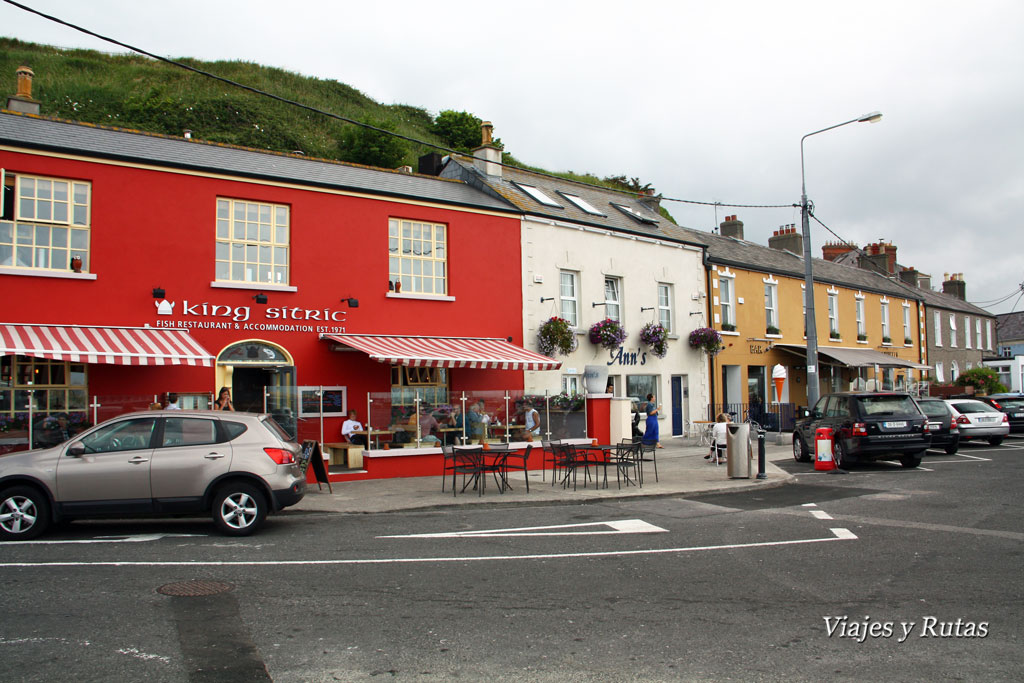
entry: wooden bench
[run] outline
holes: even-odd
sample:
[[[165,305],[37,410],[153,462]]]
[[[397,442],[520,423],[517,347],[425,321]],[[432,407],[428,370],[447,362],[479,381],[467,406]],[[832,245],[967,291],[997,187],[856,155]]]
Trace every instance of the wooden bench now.
[[[329,456],[329,461],[330,465],[343,465],[351,469],[361,469],[363,466],[363,454],[364,448],[362,445],[348,442],[323,443],[324,450]]]

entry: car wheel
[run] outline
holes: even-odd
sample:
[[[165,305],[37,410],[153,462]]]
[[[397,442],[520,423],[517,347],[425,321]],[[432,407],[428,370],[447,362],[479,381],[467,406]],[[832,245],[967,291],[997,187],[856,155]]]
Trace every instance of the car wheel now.
[[[245,536],[254,532],[263,522],[267,514],[267,503],[262,492],[252,485],[241,482],[225,484],[218,492],[213,502],[213,519],[218,529],[227,536]]]
[[[26,486],[17,486],[5,490],[0,496],[0,541],[28,540],[41,535],[49,525],[49,504],[44,494],[34,488]]]
[[[836,438],[833,443],[833,459],[837,468],[842,469],[848,469],[849,463],[840,440]]]
[[[958,451],[958,443],[956,444],[952,444],[945,447],[945,452],[950,455],[956,454]]]
[[[793,433],[793,455],[796,462],[807,462],[812,461],[806,445],[800,435],[796,432]]]
[[[905,454],[900,457],[900,463],[905,468],[915,468],[919,466],[921,462],[921,453],[915,453],[913,454]]]
[[[999,446],[1003,442],[1004,438],[1002,435],[997,437],[990,437],[988,440],[989,444],[993,446]]]

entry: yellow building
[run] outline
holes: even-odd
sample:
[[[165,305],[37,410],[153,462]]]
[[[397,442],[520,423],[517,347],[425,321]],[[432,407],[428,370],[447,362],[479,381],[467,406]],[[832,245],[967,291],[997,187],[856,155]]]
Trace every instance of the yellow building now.
[[[709,419],[720,412],[734,413],[736,419],[752,419],[772,429],[790,430],[795,407],[807,405],[807,381],[804,300],[805,286],[801,236],[794,226],[784,226],[773,235],[767,247],[743,240],[742,223],[731,216],[720,226],[721,234],[699,233],[707,246],[707,322],[722,335],[724,348],[711,359]],[[863,268],[815,259],[813,266],[820,394],[836,391],[885,389],[908,390],[921,379],[920,370],[927,365],[924,349],[924,308],[919,291]]]

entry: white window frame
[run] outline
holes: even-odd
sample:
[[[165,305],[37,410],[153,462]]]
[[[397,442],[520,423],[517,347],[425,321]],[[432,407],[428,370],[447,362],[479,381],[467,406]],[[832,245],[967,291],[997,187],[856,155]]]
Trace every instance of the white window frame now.
[[[987,340],[986,348],[991,351],[993,349],[992,338],[992,321],[987,319],[986,324],[986,342]]]
[[[719,303],[722,325],[728,324],[735,327],[735,276],[731,275],[719,274]]]
[[[859,341],[861,336],[866,337],[865,306],[865,297],[861,295],[855,296],[855,313],[858,339]]]
[[[215,282],[246,283],[289,286],[290,282],[290,207],[285,205],[218,196],[215,223]]]
[[[829,292],[827,301],[829,324],[829,330],[830,338],[833,336],[839,336],[838,303],[838,292]]]
[[[911,322],[910,307],[909,303],[905,302],[902,304],[903,310],[904,341],[905,344],[907,339],[913,339],[913,335],[911,333]]]
[[[970,316],[965,316],[964,321],[964,333],[965,349],[972,349],[971,321]]]
[[[881,322],[883,342],[886,337],[890,339],[889,343],[893,343],[890,332],[889,302],[884,300],[881,304]]]
[[[605,313],[606,318],[618,321],[621,321],[622,309],[622,279],[619,277],[606,275],[604,279]]]
[[[955,314],[950,312],[949,317],[950,339],[949,348],[956,348],[957,344],[956,325]],[[952,373],[952,367],[951,370]]]
[[[568,321],[571,327],[575,328],[578,327],[579,315],[578,296],[579,286],[579,275],[576,271],[566,270],[559,270],[559,316]],[[567,283],[571,288],[571,292],[567,292],[566,287]]]
[[[975,318],[975,328],[976,346],[978,350],[983,350],[982,320],[979,316],[979,318]]]
[[[388,226],[389,281],[401,282],[400,293],[413,294],[429,297],[444,297],[448,295],[448,226],[440,223],[394,217],[389,217]]]
[[[771,282],[766,280],[764,286],[765,313],[766,319],[766,327],[775,327],[781,331],[781,327],[779,323],[778,295],[778,286],[777,282]]]
[[[673,304],[673,288],[671,284],[663,283],[658,283],[657,290],[657,305],[658,321],[665,329],[669,333],[673,333],[673,324],[674,320],[672,302]]]
[[[82,260],[80,272],[89,272],[90,257],[92,188],[90,182],[57,177],[10,173],[0,168],[0,189],[5,189],[10,184],[13,195],[13,214],[0,220],[0,266],[25,271],[72,272],[71,259],[77,256]],[[64,190],[59,197],[55,190],[60,185]]]
[[[937,382],[944,383],[944,367],[942,362],[937,362],[935,365],[935,378]]]
[[[562,392],[570,396],[576,395],[580,393],[580,375],[571,375],[567,374],[562,376],[561,380]]]
[[[956,381],[960,374],[958,361],[954,360],[951,360],[950,365],[950,382],[956,382]]]
[[[933,312],[934,324],[933,323],[934,331],[934,337],[933,342],[936,347],[942,347],[942,325],[941,312],[937,310]]]

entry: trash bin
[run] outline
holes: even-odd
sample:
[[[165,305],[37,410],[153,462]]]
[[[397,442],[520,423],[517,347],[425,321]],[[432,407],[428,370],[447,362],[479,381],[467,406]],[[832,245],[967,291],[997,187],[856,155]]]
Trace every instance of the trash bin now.
[[[750,478],[751,474],[750,460],[751,450],[749,444],[749,423],[728,423],[727,428],[727,473],[729,478]]]

